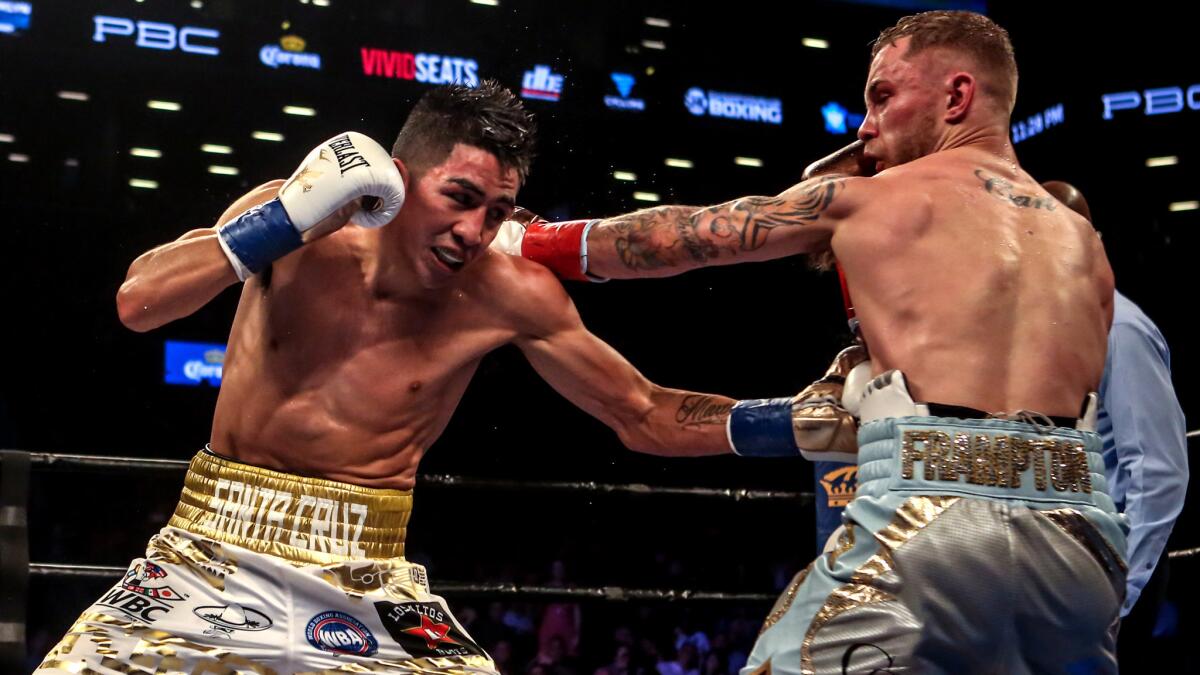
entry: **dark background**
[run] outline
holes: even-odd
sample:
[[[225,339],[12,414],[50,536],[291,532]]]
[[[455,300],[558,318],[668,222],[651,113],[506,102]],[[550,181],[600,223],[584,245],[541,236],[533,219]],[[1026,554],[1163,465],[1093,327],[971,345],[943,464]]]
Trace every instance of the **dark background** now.
[[[141,336],[121,327],[112,300],[133,257],[192,228],[210,226],[228,203],[259,182],[288,175],[310,147],[344,129],[363,131],[388,146],[425,84],[364,76],[358,54],[362,47],[474,57],[483,76],[519,90],[523,73],[542,63],[566,77],[560,102],[527,101],[541,124],[540,156],[519,201],[553,219],[613,214],[650,205],[633,199],[634,190],[657,192],[665,203],[709,204],[748,194],[774,194],[794,183],[805,164],[852,140],[825,132],[820,107],[833,100],[859,113],[871,39],[909,10],[852,3],[537,2],[505,0],[495,8],[456,0],[387,3],[334,0],[326,7],[291,1],[55,2],[34,0],[30,30],[0,37],[0,132],[16,138],[0,144],[0,212],[3,217],[4,353],[0,446],[38,451],[187,458],[207,441],[216,389],[163,385],[163,340],[225,341],[237,296],[231,289],[193,316]],[[1194,260],[1200,211],[1169,212],[1168,203],[1196,199],[1197,109],[1150,117],[1135,109],[1102,120],[1102,93],[1200,84],[1193,24],[1174,4],[1142,2],[1083,10],[1074,3],[993,2],[986,10],[1011,32],[1021,74],[1015,121],[1062,103],[1065,121],[1016,145],[1022,163],[1036,178],[1072,181],[1088,198],[1122,290],[1158,324],[1172,348],[1172,366],[1184,412],[1196,418],[1199,366],[1193,348]],[[468,490],[420,488],[410,536],[412,557],[430,563],[433,580],[543,579],[552,559],[567,560],[574,583],[684,586],[771,593],[814,553],[811,504]],[[701,271],[670,279],[569,286],[585,322],[658,383],[743,398],[790,395],[818,375],[847,338],[836,280],[793,260]],[[423,463],[423,472],[501,478],[812,490],[811,468],[803,461],[716,459],[670,461],[627,453],[607,428],[576,410],[542,383],[513,348],[487,357],[448,429]],[[33,482],[32,557],[38,561],[124,565],[166,519],[180,484],[177,475],[37,473]],[[92,41],[94,14],[219,29],[219,57],[136,48],[132,37]],[[692,86],[783,99],[780,126],[692,116],[681,103]],[[98,589],[36,582],[30,595],[30,633],[58,634]],[[261,65],[257,50],[287,34],[301,35],[324,62],[321,71]],[[607,109],[613,71],[635,74],[644,113]],[[1196,519],[1184,510],[1170,548],[1198,546]],[[1196,562],[1179,561],[1170,594],[1186,598]],[[147,109],[147,99],[179,101],[179,113]],[[201,143],[230,145],[230,157],[200,153]],[[1147,169],[1145,159],[1178,155],[1176,166]],[[282,106],[313,106],[316,117],[285,116]],[[283,144],[251,139],[258,129],[283,133]],[[132,147],[158,148],[162,159],[133,158]],[[238,176],[210,175],[209,164],[237,166]],[[58,99],[60,89],[87,92],[87,102]],[[829,50],[802,47],[802,37],[826,38]],[[734,165],[735,155],[762,158],[762,168]],[[132,189],[130,178],[155,179],[157,190]],[[666,157],[691,159],[694,169],[667,168]],[[647,26],[647,15],[670,19],[670,28]],[[1196,619],[1184,607],[1179,626],[1190,631]],[[636,183],[614,180],[614,170],[635,172]],[[663,41],[665,51],[641,47],[644,39]],[[766,606],[736,610],[760,618]]]

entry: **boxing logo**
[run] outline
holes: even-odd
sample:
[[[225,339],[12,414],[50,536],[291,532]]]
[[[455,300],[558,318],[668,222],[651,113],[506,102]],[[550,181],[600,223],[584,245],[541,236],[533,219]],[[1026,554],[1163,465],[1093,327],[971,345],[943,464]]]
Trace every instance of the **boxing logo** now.
[[[231,638],[233,630],[246,631],[261,631],[269,628],[274,624],[269,617],[257,610],[236,604],[221,606],[204,606],[195,608],[192,613],[211,625],[203,633],[208,636]]]
[[[782,101],[778,99],[707,90],[697,87],[692,87],[685,94],[684,105],[691,114],[698,116],[708,115],[714,117],[777,124],[782,124]]]
[[[313,617],[307,624],[305,634],[307,641],[315,648],[332,653],[362,656],[370,656],[378,651],[378,642],[371,632],[361,621],[350,615],[335,611],[327,611]]]
[[[374,603],[380,618],[387,632],[413,657],[434,656],[438,657],[484,655],[483,650],[461,631],[447,611],[435,603],[412,602],[400,604],[383,601]]]
[[[168,577],[167,572],[160,566],[148,561],[138,561],[128,571],[119,586],[112,589],[96,603],[117,610],[136,620],[149,624],[155,621],[172,608],[172,604],[187,598],[168,585],[148,584]]]

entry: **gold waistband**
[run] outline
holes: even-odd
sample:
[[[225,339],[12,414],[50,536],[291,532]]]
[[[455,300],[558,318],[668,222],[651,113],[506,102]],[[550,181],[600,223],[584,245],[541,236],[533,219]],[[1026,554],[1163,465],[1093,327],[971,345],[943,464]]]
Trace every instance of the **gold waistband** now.
[[[297,476],[239,463],[202,451],[191,460],[180,501],[168,525],[212,539],[301,564],[323,564],[363,558],[403,558],[405,533],[412,503],[412,491],[367,488],[324,479]]]

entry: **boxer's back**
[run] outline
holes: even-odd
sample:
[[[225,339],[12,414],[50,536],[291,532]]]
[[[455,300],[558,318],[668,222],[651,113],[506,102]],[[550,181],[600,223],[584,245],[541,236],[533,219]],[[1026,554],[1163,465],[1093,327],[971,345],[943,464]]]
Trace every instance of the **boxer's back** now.
[[[1083,396],[1098,386],[1103,368],[1112,297],[1112,274],[1097,236],[1089,223],[1053,199],[1019,167],[980,150],[962,149],[937,153],[892,169],[874,178],[883,195],[838,229],[833,247],[851,282],[851,293],[878,372],[898,367],[906,373],[914,398],[993,411],[1034,410],[1048,415],[1077,416]]]

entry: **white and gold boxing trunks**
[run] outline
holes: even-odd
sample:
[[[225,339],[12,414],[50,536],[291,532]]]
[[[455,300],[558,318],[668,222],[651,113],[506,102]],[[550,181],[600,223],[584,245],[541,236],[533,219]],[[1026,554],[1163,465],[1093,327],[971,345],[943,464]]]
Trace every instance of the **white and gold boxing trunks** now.
[[[450,613],[443,599],[430,593],[424,567],[404,560],[404,538],[412,501],[411,491],[373,489],[326,480],[296,476],[234,462],[204,450],[192,460],[179,503],[171,520],[148,544],[145,558],[135,559],[122,579],[84,612],[35,673],[159,673],[264,674],[341,672],[496,673],[495,665]]]

